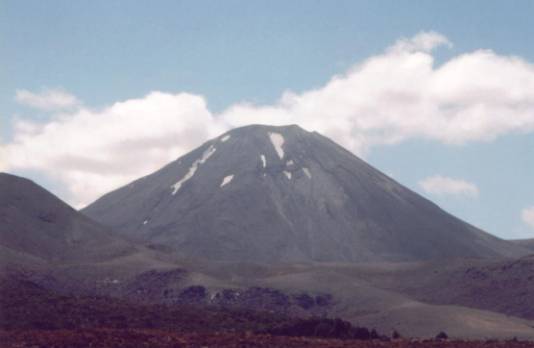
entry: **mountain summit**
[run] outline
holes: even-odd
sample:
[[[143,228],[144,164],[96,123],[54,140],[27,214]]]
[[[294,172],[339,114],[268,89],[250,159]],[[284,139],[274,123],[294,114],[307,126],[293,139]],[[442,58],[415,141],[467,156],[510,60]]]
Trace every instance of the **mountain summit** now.
[[[492,236],[450,215],[431,202],[389,178],[331,140],[315,132],[308,132],[295,125],[279,127],[253,125],[232,130],[206,143],[156,172],[103,196],[83,210],[85,214],[111,227],[123,236],[142,242],[170,247],[180,256],[206,258],[223,261],[274,262],[316,261],[338,262],[426,260],[453,257],[486,257],[515,256],[525,253],[522,248]]]

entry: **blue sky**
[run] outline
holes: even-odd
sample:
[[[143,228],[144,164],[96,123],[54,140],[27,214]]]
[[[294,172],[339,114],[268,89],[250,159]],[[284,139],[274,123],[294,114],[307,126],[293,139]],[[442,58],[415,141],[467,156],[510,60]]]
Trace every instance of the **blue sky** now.
[[[428,197],[453,214],[502,237],[534,237],[534,212],[528,213],[534,205],[534,128],[528,115],[534,113],[534,102],[529,91],[534,61],[534,26],[530,23],[534,8],[533,1],[334,1],[160,1],[148,2],[114,1],[4,1],[0,1],[0,99],[1,135],[5,154],[5,170],[30,177],[78,207],[93,197],[86,192],[99,193],[155,168],[229,126],[245,124],[242,113],[251,113],[250,122],[269,122],[270,112],[283,114],[271,123],[291,120],[327,134],[402,183]],[[393,122],[386,117],[375,130],[360,134],[358,126],[374,123],[372,116],[353,123],[365,109],[384,111],[378,105],[353,106],[340,122],[335,116],[305,115],[309,91],[326,90],[334,75],[345,79],[340,96],[349,109],[351,95],[366,95],[360,88],[373,69],[359,75],[353,70],[371,59],[384,63],[378,68],[403,69],[408,62],[418,65],[410,74],[426,67],[424,60],[432,58],[431,85],[460,85],[459,90],[474,91],[475,98],[458,101],[456,90],[436,87],[431,96],[417,94],[417,83],[407,85],[413,95],[439,103],[449,97],[457,108],[467,104],[475,110],[477,105],[500,110],[486,120],[474,114],[473,121],[481,120],[476,129],[457,134],[453,129],[439,134],[439,129],[401,125],[402,115]],[[102,149],[103,153],[89,160],[103,164],[125,153],[109,151],[112,129],[131,140],[145,139],[143,123],[132,127],[127,114],[137,114],[135,106],[142,108],[139,115],[167,129],[176,123],[176,134],[161,133],[155,125],[150,136],[192,134],[193,140],[168,144],[170,154],[157,147],[143,155],[147,166],[121,174],[118,169],[129,170],[132,159],[113,172],[110,165],[92,166],[84,172],[85,165],[74,166],[88,156],[74,159],[72,153],[53,154],[60,148],[72,148],[73,153]],[[481,84],[474,87],[457,75],[470,64],[480,68]],[[85,125],[85,134],[95,130],[91,145],[80,142],[72,118]],[[73,132],[72,140],[43,135],[55,124]],[[495,90],[490,75],[504,81],[492,100],[476,94]],[[414,39],[421,32],[432,33],[430,49]],[[387,51],[402,39],[411,46],[398,54]],[[288,106],[279,100],[286,90],[297,96]],[[467,60],[438,73],[438,68],[467,55]],[[162,114],[176,108],[184,116],[174,120]],[[331,125],[337,122],[354,126],[348,134]],[[428,104],[420,109],[400,100],[402,110],[428,110]],[[395,88],[386,73],[380,72],[388,89]],[[392,72],[391,80],[406,78],[404,73]],[[405,52],[414,60],[400,62]],[[491,50],[491,54],[476,54],[482,49]],[[428,180],[437,177],[455,181]],[[169,108],[155,108],[153,104],[165,105]],[[386,88],[375,86],[377,92]]]

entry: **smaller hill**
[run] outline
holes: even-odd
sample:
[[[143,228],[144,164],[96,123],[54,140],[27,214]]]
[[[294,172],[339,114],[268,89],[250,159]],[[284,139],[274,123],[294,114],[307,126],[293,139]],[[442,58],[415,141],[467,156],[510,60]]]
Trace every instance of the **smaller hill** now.
[[[127,254],[136,250],[133,246],[122,240],[112,236],[107,228],[79,213],[55,196],[30,180],[5,173],[0,173],[0,247],[1,255],[0,264],[4,267],[11,265],[23,265],[53,262],[82,262],[100,261]]]

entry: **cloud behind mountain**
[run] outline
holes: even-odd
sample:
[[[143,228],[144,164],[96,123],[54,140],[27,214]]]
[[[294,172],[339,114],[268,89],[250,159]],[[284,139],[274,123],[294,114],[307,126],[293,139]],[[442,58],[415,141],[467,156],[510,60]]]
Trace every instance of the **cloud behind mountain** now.
[[[452,45],[445,36],[434,32],[423,32],[411,38],[402,38],[383,52],[355,65],[346,72],[333,77],[321,87],[299,93],[287,91],[273,105],[257,105],[247,102],[235,103],[219,114],[210,111],[204,96],[187,93],[152,92],[141,98],[122,101],[100,109],[83,106],[75,111],[56,114],[47,121],[41,123],[22,118],[15,120],[13,139],[1,147],[4,160],[1,170],[36,170],[64,183],[68,192],[67,200],[77,206],[83,206],[101,194],[158,168],[224,130],[248,124],[298,124],[308,130],[315,130],[332,138],[356,154],[365,155],[372,147],[396,144],[412,139],[426,139],[452,145],[489,141],[508,134],[533,132],[534,128],[534,64],[518,57],[500,55],[490,50],[479,50],[454,56],[437,66],[433,53],[438,47]]]

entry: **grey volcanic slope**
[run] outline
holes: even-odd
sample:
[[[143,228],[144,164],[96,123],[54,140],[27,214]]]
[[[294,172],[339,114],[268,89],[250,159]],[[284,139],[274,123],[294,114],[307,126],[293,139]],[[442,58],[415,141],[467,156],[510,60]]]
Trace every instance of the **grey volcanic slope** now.
[[[206,143],[156,172],[106,195],[84,209],[84,213],[132,239],[173,248],[179,256],[231,261],[274,262],[313,261],[402,261],[457,257],[472,257],[477,258],[524,255],[526,251],[521,247],[494,237],[446,213],[437,206],[389,178],[329,139],[315,132],[310,133],[297,126],[274,127],[253,125],[232,130]]]
[[[523,247],[528,249],[531,250],[532,253],[534,253],[534,239],[522,239],[518,240],[511,240],[511,242],[512,242]]]
[[[130,244],[118,239],[110,233],[108,228],[101,225],[78,212],[41,187],[29,180],[5,173],[0,173],[0,250],[2,251],[0,261],[2,266],[22,264],[27,262],[76,262],[99,261],[126,254],[134,250]]]

